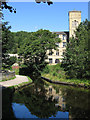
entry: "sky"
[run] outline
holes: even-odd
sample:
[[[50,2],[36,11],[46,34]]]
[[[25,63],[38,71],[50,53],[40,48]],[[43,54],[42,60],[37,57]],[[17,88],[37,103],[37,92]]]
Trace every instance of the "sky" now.
[[[10,26],[11,26],[11,31],[14,32],[21,31],[34,32],[40,29],[46,29],[52,31],[50,32],[57,31],[69,31],[69,21],[68,12],[74,10],[82,11],[81,12],[81,21],[83,21],[87,18],[88,20],[88,2],[55,2],[51,5],[49,7],[46,3],[42,3],[38,4],[34,2],[9,2],[8,5],[10,5],[16,8],[16,14],[14,13],[10,13],[9,10],[3,10],[4,17],[4,21],[8,21]]]

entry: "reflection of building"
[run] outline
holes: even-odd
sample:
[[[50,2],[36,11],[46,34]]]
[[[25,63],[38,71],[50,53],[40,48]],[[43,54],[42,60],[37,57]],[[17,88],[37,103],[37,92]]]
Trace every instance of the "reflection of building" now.
[[[61,109],[60,110],[64,111],[66,107],[66,105],[64,97],[62,96],[62,92],[59,88],[58,94],[56,91],[52,86],[50,86],[46,89],[48,90],[47,94],[47,98],[50,98],[48,97],[53,96],[53,99],[57,101],[57,105],[56,103],[55,106],[59,106]]]
[[[73,34],[74,37],[74,32],[80,23],[81,21],[81,11],[77,11],[73,10],[74,11],[69,11],[69,32],[54,32],[58,35],[56,36],[61,39],[61,43],[56,43],[58,46],[58,50],[54,50],[54,49],[51,51],[48,50],[47,52],[48,58],[46,61],[50,63],[48,64],[56,64],[62,61],[63,56],[62,56],[66,48],[66,45],[69,40],[68,39],[70,36],[71,38]]]

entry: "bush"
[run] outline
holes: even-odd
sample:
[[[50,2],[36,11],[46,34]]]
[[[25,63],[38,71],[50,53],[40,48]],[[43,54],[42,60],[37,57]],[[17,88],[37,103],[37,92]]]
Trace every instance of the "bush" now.
[[[18,75],[19,75],[19,68],[17,69],[13,69],[15,70],[15,74]]]
[[[62,78],[61,74],[59,74],[58,77],[61,78]]]
[[[21,68],[19,69],[19,73],[20,75],[24,75],[29,76],[30,74],[30,70],[26,67]]]
[[[48,66],[46,66],[43,71],[44,74],[45,72],[47,75],[50,71]]]
[[[53,75],[53,76],[57,76],[57,74],[54,70]]]
[[[59,72],[60,68],[61,67],[56,67],[56,72]]]

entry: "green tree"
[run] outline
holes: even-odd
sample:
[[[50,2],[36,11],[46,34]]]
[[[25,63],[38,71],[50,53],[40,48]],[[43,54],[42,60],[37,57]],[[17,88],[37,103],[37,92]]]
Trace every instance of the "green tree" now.
[[[30,32],[20,31],[18,32],[12,32],[14,43],[15,43],[13,48],[11,52],[12,53],[14,54],[15,52],[15,54],[18,53],[19,49],[22,44],[24,44],[24,41],[29,37],[31,33]]]
[[[7,62],[9,67],[13,65],[13,64],[17,62],[17,58],[14,56],[10,57],[9,57]]]
[[[2,67],[6,68],[10,65],[8,65],[10,57],[8,54],[9,54],[12,49],[14,45],[13,38],[12,34],[10,30],[11,26],[8,26],[8,22],[4,22],[3,24],[2,22]]]
[[[0,7],[3,9],[7,9],[11,12],[12,12],[16,13],[16,9],[9,5],[8,6],[8,2],[1,2],[0,0]],[[53,4],[53,2],[49,0],[35,0],[36,3],[42,3],[40,2],[47,3],[49,5]]]
[[[38,74],[37,75],[43,70],[43,68],[46,66],[47,62],[46,64],[45,60],[47,57],[46,52],[48,51],[46,50],[56,49],[57,45],[54,43],[59,42],[60,42],[60,39],[58,38],[56,38],[56,34],[54,32],[54,34],[48,30],[41,30],[43,29],[39,30],[36,32],[32,32],[28,38],[26,39],[25,40],[23,44],[23,46],[22,44],[19,50],[19,55],[21,55],[22,56],[24,60],[24,64],[28,67],[31,72],[33,72],[34,75]]]
[[[89,73],[89,61],[88,57],[89,53],[88,42],[88,34],[90,30],[88,32],[88,22],[87,20],[83,22],[79,25],[79,26],[75,32],[75,37],[70,38],[69,43],[67,45],[66,49],[62,63],[63,68],[64,66],[64,70],[65,70],[67,75],[72,78],[89,78],[90,74]]]

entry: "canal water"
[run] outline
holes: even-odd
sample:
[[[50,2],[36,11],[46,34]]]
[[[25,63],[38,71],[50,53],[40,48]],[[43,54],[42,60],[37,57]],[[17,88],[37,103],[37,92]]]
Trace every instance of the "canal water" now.
[[[37,82],[37,83],[30,85],[16,91],[15,92],[13,96],[12,105],[13,112],[16,118],[20,119],[35,118],[43,119],[58,118],[61,120],[71,120],[76,119],[81,120],[88,120],[90,116],[89,115],[88,111],[90,110],[89,105],[89,96],[90,90],[82,88],[73,87],[69,86],[56,85],[42,82]]]

